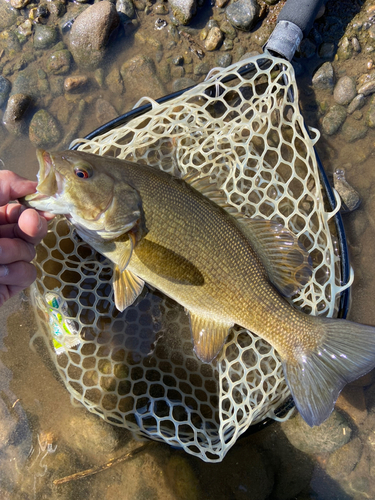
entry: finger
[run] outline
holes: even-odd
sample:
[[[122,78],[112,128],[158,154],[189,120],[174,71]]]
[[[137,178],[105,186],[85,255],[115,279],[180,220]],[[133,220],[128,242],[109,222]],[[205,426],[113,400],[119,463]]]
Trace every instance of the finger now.
[[[23,261],[30,262],[35,256],[35,249],[33,245],[21,239],[15,238],[0,238],[0,264],[8,264],[19,261]]]
[[[18,286],[22,288],[28,287],[36,278],[37,273],[35,267],[31,263],[23,261],[19,261],[10,264],[4,265],[6,264],[0,265],[0,285],[5,285]]]
[[[6,205],[10,201],[24,196],[28,194],[34,193],[36,190],[37,182],[31,181],[26,179],[19,176],[13,172],[8,170],[0,170],[0,206]]]
[[[40,215],[33,209],[27,209],[21,213],[18,221],[18,225],[16,225],[14,230],[15,236],[35,245],[40,243],[40,241],[47,235],[48,225],[46,219]]]
[[[6,285],[0,285],[0,307],[10,298],[15,295],[22,291],[25,287],[13,285],[8,286]]]

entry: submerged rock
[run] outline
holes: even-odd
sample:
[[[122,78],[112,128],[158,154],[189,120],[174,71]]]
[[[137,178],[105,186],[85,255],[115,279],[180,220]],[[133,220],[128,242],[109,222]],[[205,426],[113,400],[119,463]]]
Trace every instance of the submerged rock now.
[[[181,23],[185,25],[189,23],[196,11],[196,0],[170,0],[168,2],[172,9],[173,14]]]
[[[0,31],[1,31],[13,25],[16,21],[18,17],[18,11],[11,6],[6,0],[0,0]]]
[[[46,67],[48,72],[54,75],[63,75],[69,72],[71,61],[71,53],[66,49],[62,49],[64,50],[59,50],[51,54],[47,61],[47,65]]]
[[[144,56],[137,56],[123,64],[120,71],[124,82],[125,87],[129,92],[140,96],[153,94],[159,97],[165,94],[165,88],[157,76],[154,62],[151,58]]]
[[[89,7],[76,18],[69,35],[69,46],[74,59],[77,65],[83,68],[96,69],[100,64],[104,58],[110,34],[119,24],[119,17],[114,5],[108,1],[104,0]]]
[[[333,105],[329,110],[323,119],[322,124],[323,131],[328,135],[332,135],[337,132],[342,125],[345,121],[347,114],[346,110],[343,106],[337,105]]]
[[[118,116],[118,114],[114,107],[106,100],[101,98],[100,98],[96,101],[95,105],[96,117],[99,124],[100,125],[102,125],[114,119]]]
[[[343,206],[344,211],[352,211],[359,207],[361,201],[360,197],[358,193],[347,181],[345,175],[345,168],[337,168],[334,172],[333,180],[335,189],[339,194],[342,200]]]
[[[0,108],[7,100],[11,89],[11,85],[10,81],[6,78],[4,76],[0,75]]]
[[[31,102],[30,96],[18,93],[11,96],[8,101],[6,109],[3,116],[3,123],[9,132],[15,135],[21,135],[23,131],[24,127],[23,117],[25,113]]]
[[[357,94],[355,84],[352,78],[348,76],[343,76],[338,80],[334,89],[334,99],[336,103],[342,105],[346,105],[350,103],[354,98]]]
[[[226,16],[231,24],[235,27],[239,29],[247,31],[251,29],[255,24],[258,21],[260,9],[258,3],[254,0],[238,0],[237,2],[233,3],[226,8]]]
[[[34,38],[34,49],[47,49],[51,47],[56,43],[58,36],[57,30],[53,26],[41,25],[37,24],[35,29]]]
[[[295,417],[281,424],[281,428],[286,435],[291,444],[296,448],[305,453],[312,454],[330,453],[340,448],[349,442],[352,432],[345,418],[340,414],[334,410],[330,417],[318,427],[310,427],[302,418],[299,414]]]
[[[315,89],[321,90],[332,89],[334,85],[334,72],[332,64],[330,62],[326,62],[320,67],[318,69],[315,73],[312,79],[312,83]]]
[[[29,132],[29,138],[32,143],[39,147],[48,147],[55,144],[59,141],[60,137],[60,130],[56,121],[50,113],[43,109],[35,113],[30,123]]]

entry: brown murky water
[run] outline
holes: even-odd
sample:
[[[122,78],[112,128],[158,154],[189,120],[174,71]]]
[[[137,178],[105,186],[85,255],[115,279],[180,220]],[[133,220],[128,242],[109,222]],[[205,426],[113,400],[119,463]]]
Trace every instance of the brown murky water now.
[[[221,464],[208,464],[161,444],[133,459],[94,476],[57,487],[51,481],[87,468],[104,464],[114,457],[122,456],[137,445],[129,432],[112,427],[80,407],[73,407],[68,393],[56,374],[47,357],[30,350],[29,341],[36,328],[26,294],[22,294],[8,302],[2,309],[0,319],[0,394],[7,409],[0,417],[8,425],[3,432],[9,443],[0,452],[0,496],[6,500],[69,499],[187,499],[301,499],[358,499],[375,497],[374,393],[373,376],[345,391],[339,402],[352,430],[352,438],[342,455],[302,453],[291,445],[279,424],[239,441]],[[374,154],[375,131],[370,129],[365,138],[349,144],[340,133],[320,139],[316,148],[330,177],[337,167],[345,166],[347,180],[360,194],[363,202],[357,211],[343,216],[355,278],[352,288],[352,303],[349,320],[375,325],[375,309],[373,305],[375,294],[375,186]],[[14,138],[3,131],[0,157],[7,168],[33,180],[38,168],[34,148],[26,136]],[[85,95],[87,105],[79,136],[83,136],[99,126],[93,103],[100,96],[112,104],[119,114],[128,110],[145,94],[146,84],[140,89],[120,95],[93,85]],[[321,128],[318,102],[322,99],[333,105],[333,96],[313,91],[310,85],[311,77],[305,73],[298,81],[301,92],[301,104],[307,124]],[[129,35],[116,44],[105,67],[106,73],[139,53],[155,57],[155,51],[139,38]],[[345,74],[353,77],[366,72],[371,55],[364,51],[342,63],[336,62],[335,70],[338,75]],[[241,55],[258,47],[255,37],[241,32],[233,49],[233,63]],[[152,32],[161,44],[168,46],[167,31],[154,32],[155,16],[140,15],[140,33]],[[178,45],[164,50],[164,58],[187,52],[189,44],[183,39]],[[308,73],[319,63],[313,58],[302,63]],[[210,14],[208,10],[203,12],[195,27],[203,27]],[[153,98],[161,97],[154,88],[148,86],[147,95]],[[208,54],[206,61],[214,68],[214,56]],[[166,82],[165,93],[172,92],[172,84]],[[197,81],[204,77],[190,75]],[[83,74],[77,68],[72,74]]]

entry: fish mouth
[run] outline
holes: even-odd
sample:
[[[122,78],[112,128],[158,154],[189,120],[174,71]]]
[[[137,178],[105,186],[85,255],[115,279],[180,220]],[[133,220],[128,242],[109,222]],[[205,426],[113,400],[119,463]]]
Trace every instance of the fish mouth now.
[[[37,189],[36,193],[30,194],[18,200],[24,205],[41,210],[46,210],[50,209],[49,204],[63,192],[63,178],[56,169],[54,164],[53,155],[42,149],[37,149],[36,153],[39,164],[39,170],[37,175],[38,181]]]

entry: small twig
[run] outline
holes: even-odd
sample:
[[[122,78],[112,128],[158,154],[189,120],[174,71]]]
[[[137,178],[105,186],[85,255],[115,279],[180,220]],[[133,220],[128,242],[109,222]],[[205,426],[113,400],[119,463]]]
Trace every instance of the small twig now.
[[[132,458],[142,452],[147,448],[147,449],[156,443],[149,442],[128,453],[115,459],[111,460],[105,464],[70,475],[63,478],[57,479],[53,481],[53,485],[60,485],[72,481],[81,479],[98,473],[106,470],[117,464]]]

